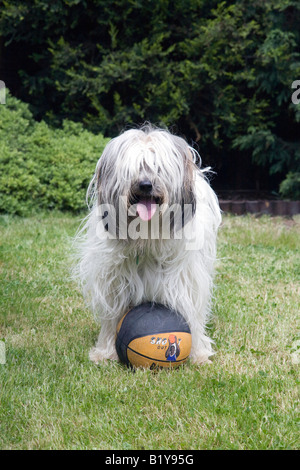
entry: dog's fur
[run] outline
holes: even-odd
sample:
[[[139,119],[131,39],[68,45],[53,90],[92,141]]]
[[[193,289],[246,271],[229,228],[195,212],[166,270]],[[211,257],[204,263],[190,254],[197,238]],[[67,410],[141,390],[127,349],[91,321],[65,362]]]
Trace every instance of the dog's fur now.
[[[200,170],[198,153],[183,140],[167,131],[147,125],[139,129],[128,130],[109,142],[97,164],[95,174],[87,191],[92,203],[90,212],[78,236],[79,260],[75,270],[76,276],[80,279],[84,294],[95,316],[101,322],[101,330],[96,346],[90,351],[90,358],[97,363],[107,359],[117,359],[115,344],[116,326],[122,316],[132,307],[147,301],[161,303],[181,313],[189,324],[192,335],[191,360],[199,363],[206,362],[213,353],[210,340],[204,330],[209,318],[211,296],[213,284],[213,269],[216,253],[216,236],[221,217],[217,199],[205,176],[206,170]],[[135,235],[146,233],[154,219],[149,203],[156,204],[155,214],[158,218],[158,235],[145,237]],[[169,212],[167,236],[165,236],[166,225],[161,221],[173,205],[176,210]],[[125,220],[119,221],[121,211],[126,214]],[[130,236],[130,223],[136,231]],[[140,206],[145,203],[143,211]]]

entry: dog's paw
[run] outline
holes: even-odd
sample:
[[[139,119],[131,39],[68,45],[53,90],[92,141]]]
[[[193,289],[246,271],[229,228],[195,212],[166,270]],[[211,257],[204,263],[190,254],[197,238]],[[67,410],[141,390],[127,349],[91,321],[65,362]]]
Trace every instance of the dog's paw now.
[[[108,353],[108,351],[95,347],[94,347],[90,350],[89,355],[89,357],[91,361],[97,364],[107,362],[105,361],[112,360],[118,360],[118,357],[116,351],[115,351]]]
[[[191,354],[190,359],[193,364],[204,365],[208,364],[212,364],[212,362],[209,358],[209,356],[205,355],[192,355]]]

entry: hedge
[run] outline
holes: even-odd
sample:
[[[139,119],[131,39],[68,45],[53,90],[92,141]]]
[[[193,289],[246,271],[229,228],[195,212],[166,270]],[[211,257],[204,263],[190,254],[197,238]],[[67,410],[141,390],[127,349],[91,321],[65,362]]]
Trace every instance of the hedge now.
[[[92,133],[96,131],[112,137],[128,124],[137,124],[147,121],[174,127],[177,132],[198,143],[200,152],[205,158],[205,164],[213,167],[218,175],[222,175],[225,189],[232,189],[233,184],[240,189],[255,188],[263,181],[257,169],[264,167],[264,173],[276,178],[276,187],[270,188],[279,191],[279,182],[300,171],[300,147],[299,136],[300,106],[292,102],[292,83],[300,78],[300,4],[294,0],[223,0],[153,0],[143,1],[109,0],[63,0],[59,2],[48,2],[44,0],[13,1],[3,2],[0,12],[0,34],[3,50],[0,54],[0,66],[5,70],[5,60],[16,68],[14,77],[8,77],[12,83],[19,82],[14,91],[19,98],[30,101],[34,115],[55,125],[65,118],[83,123]],[[281,186],[283,196],[295,197],[295,190],[285,192],[285,188],[299,187],[296,177]],[[250,166],[254,171],[248,175]]]
[[[84,129],[81,124],[65,120],[61,129],[53,129],[43,121],[39,122],[35,121],[27,105],[8,94],[6,104],[0,106],[0,211],[12,214],[26,215],[41,209],[54,209],[78,212],[86,206],[85,196],[87,187],[95,168],[96,163],[100,156],[107,141],[102,135],[96,135]]]

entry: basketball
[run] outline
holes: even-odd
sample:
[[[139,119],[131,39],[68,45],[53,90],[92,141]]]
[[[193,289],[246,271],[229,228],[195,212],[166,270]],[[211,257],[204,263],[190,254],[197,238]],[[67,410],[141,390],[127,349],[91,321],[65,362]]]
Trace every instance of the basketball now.
[[[116,338],[116,348],[118,356],[121,362],[127,366],[136,368],[140,367],[153,369],[158,368],[165,368],[176,367],[186,362],[189,356],[191,349],[192,339],[190,329],[187,323],[181,314],[162,305],[150,302],[139,305],[133,308],[123,316],[117,327]]]

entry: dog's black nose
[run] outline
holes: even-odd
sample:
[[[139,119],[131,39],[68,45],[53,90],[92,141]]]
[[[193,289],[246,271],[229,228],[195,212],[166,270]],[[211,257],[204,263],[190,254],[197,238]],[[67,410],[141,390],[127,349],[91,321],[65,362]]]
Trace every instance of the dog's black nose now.
[[[152,191],[152,183],[148,180],[144,180],[139,183],[139,188],[143,193],[148,194]]]

